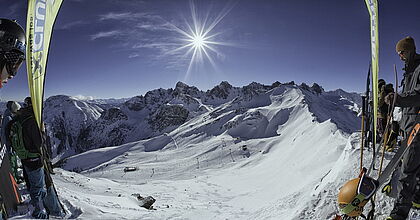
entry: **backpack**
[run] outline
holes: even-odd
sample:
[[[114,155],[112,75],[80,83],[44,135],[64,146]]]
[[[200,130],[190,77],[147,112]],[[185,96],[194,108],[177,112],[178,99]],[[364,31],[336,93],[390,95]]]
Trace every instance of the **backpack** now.
[[[33,158],[37,158],[41,156],[41,154],[39,153],[33,153],[28,151],[25,147],[23,137],[23,124],[30,119],[34,117],[33,116],[29,116],[29,117],[23,119],[20,117],[16,117],[11,123],[10,128],[10,132],[9,136],[12,147],[20,159],[23,160]]]

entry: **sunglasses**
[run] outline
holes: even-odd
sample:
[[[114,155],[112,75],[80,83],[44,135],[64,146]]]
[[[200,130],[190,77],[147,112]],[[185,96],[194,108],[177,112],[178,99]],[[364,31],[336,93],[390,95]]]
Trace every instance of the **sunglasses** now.
[[[356,197],[352,200],[352,202],[346,205],[341,206],[340,208],[342,212],[342,213],[347,214],[353,211],[363,211],[363,207],[359,207],[359,206],[362,202],[370,199],[376,192],[378,187],[379,187],[379,183],[378,181],[363,174],[358,184]]]

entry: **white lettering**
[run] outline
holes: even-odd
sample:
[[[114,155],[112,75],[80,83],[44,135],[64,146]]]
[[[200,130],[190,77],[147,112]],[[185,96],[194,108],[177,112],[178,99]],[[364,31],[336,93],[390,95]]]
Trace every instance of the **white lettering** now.
[[[45,9],[46,7],[45,2],[40,2],[42,1],[38,2],[37,2],[35,7],[36,15],[36,19],[43,20],[45,20]],[[42,9],[44,10],[44,14],[41,14],[43,13],[39,10]]]
[[[38,51],[42,49],[43,45],[43,33],[38,33],[40,34],[35,34],[34,39],[34,51]]]
[[[34,38],[34,44],[33,48],[35,52],[43,49],[44,37],[45,18],[46,12],[46,0],[37,0],[35,8],[35,28],[34,33],[35,31]]]

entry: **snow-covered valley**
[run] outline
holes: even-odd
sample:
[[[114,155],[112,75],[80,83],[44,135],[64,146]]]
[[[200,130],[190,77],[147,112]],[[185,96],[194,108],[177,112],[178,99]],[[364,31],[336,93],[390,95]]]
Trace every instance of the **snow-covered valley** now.
[[[102,127],[133,124],[124,144],[94,149],[78,153],[66,142],[66,146],[74,155],[60,161],[61,168],[57,168],[54,177],[59,196],[69,213],[66,218],[95,219],[331,219],[338,211],[336,199],[339,188],[345,182],[357,176],[360,164],[360,138],[358,132],[361,121],[357,116],[358,104],[354,94],[339,92],[328,92],[304,85],[282,84],[267,86],[251,83],[249,91],[224,85],[224,98],[206,100],[199,92],[192,95],[191,88],[178,83],[176,90],[183,86],[184,90],[165,102],[154,102],[158,109],[162,109],[161,105],[182,107],[188,111],[188,118],[177,126],[169,120],[167,126],[151,131],[152,137],[144,139],[144,135],[140,134],[142,128],[151,128],[144,124],[138,127],[134,126],[136,120],[144,119],[142,110],[149,108],[144,106],[133,111],[134,100],[129,100],[114,110],[119,117],[110,117]],[[89,122],[98,123],[108,110],[100,106],[92,108],[92,104],[78,99],[73,102],[85,105],[83,109],[94,113],[95,117],[84,116],[79,125],[90,127]],[[392,201],[378,194],[379,200],[377,204],[379,217],[384,217],[389,211]],[[154,209],[150,210],[141,207],[136,197],[138,195],[155,197]],[[365,164],[371,163],[371,152],[365,151]],[[132,141],[137,131],[139,140]],[[129,103],[132,110],[124,109]],[[54,114],[50,114],[46,121],[50,120]],[[61,155],[71,155],[63,151]],[[56,131],[50,123],[50,129]]]

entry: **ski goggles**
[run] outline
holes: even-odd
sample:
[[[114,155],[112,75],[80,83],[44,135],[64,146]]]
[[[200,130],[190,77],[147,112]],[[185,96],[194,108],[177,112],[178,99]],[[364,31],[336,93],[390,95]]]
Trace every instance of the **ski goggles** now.
[[[25,59],[25,55],[19,51],[15,50],[10,50],[12,51],[0,52],[0,54],[1,58],[5,61],[5,65],[7,72],[10,76],[14,76],[16,75],[18,70],[21,66],[23,62]]]
[[[358,184],[356,197],[352,200],[352,202],[342,207],[340,207],[341,212],[345,214],[349,214],[353,212],[358,212],[362,213],[364,205],[366,205],[367,201],[376,193],[377,189],[379,186],[379,182],[376,180],[364,174],[363,174]]]

